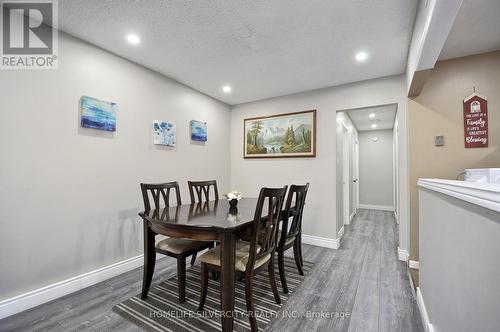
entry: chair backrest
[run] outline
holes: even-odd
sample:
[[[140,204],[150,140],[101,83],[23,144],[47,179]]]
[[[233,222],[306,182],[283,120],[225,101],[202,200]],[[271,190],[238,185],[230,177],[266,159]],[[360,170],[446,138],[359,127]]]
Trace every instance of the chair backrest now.
[[[210,188],[213,187],[214,191],[215,200],[217,201],[219,198],[217,184],[216,180],[211,180],[209,181],[188,181],[188,185],[190,194],[191,202],[193,204],[198,202],[199,203],[210,201]]]
[[[177,182],[167,182],[169,183],[153,184],[140,183],[143,198],[145,211],[150,211],[152,206],[151,207],[150,194],[154,205],[152,209],[158,209],[162,208],[162,201],[163,203],[163,207],[170,207],[170,192],[172,189],[175,191],[177,206],[182,205],[181,200],[179,186]]]
[[[280,242],[278,245],[278,247],[284,246],[285,242],[289,239],[297,236],[301,229],[302,217],[305,204],[305,201],[309,185],[309,182],[305,185],[291,185],[290,187],[282,217],[283,222],[281,232]]]
[[[282,188],[262,188],[260,192],[256,207],[253,221],[251,227],[249,260],[246,267],[248,271],[253,271],[255,261],[264,256],[273,254],[276,247],[276,240],[279,223],[281,216],[281,212],[287,188],[287,185]],[[267,212],[265,216],[262,216],[262,214],[266,205],[267,205]]]

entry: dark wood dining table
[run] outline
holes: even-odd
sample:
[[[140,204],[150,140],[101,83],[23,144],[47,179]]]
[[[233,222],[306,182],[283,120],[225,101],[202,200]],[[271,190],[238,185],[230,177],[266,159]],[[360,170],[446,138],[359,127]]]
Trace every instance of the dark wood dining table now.
[[[219,242],[221,254],[220,294],[221,300],[221,315],[222,331],[233,331],[233,324],[235,289],[235,248],[236,240],[242,237],[253,220],[257,198],[241,198],[236,209],[231,209],[227,201],[223,200],[183,205],[139,213],[144,225],[144,275],[142,297],[145,298],[149,292],[155,264],[155,234],[161,234],[166,236]]]

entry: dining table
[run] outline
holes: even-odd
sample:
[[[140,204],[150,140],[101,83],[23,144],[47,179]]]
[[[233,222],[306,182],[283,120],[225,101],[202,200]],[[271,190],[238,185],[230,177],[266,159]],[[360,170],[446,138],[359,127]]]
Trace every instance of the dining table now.
[[[208,241],[215,241],[220,245],[221,255],[220,290],[221,308],[220,314],[222,327],[222,331],[233,331],[233,324],[235,293],[235,257],[236,241],[244,236],[254,218],[255,209],[257,202],[257,198],[241,198],[236,208],[232,208],[226,200],[220,200],[174,206],[138,213],[143,220],[144,234],[144,269],[142,295],[143,299],[147,297],[151,283],[155,265],[155,235],[159,234],[171,237]]]

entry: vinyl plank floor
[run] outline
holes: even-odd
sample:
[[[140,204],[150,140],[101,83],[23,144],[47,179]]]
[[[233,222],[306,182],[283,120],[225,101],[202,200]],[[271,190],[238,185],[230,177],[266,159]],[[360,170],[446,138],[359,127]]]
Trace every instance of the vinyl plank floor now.
[[[266,327],[267,331],[424,331],[409,280],[406,265],[397,259],[398,229],[393,214],[388,212],[369,210],[360,210],[351,223],[345,226],[345,233],[340,250],[334,250],[308,245],[303,245],[304,260],[314,262],[315,266],[301,285],[285,304],[278,316]],[[141,289],[143,269],[139,268],[96,285],[19,314],[0,320],[0,331],[142,331],[138,327],[112,311],[113,306],[139,293]],[[175,260],[167,257],[157,262],[153,283],[158,283],[168,278],[176,273]],[[286,254],[292,256],[292,249]],[[281,285],[278,280],[278,286],[281,292]]]

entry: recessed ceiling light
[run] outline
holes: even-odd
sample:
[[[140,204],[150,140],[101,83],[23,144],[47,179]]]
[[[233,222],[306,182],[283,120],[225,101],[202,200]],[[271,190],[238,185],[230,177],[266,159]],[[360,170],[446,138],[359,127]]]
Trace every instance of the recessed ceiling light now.
[[[372,124],[371,127],[373,129],[377,128],[377,124]]]
[[[356,53],[355,57],[356,61],[361,62],[365,61],[368,57],[368,54],[366,52],[362,51],[357,53]]]
[[[129,34],[128,36],[127,34],[127,39],[130,44],[135,45],[136,45],[140,43],[140,39],[138,35],[134,34]]]
[[[370,113],[369,116],[369,118],[375,118],[376,114],[375,116],[375,113]]]
[[[224,91],[222,92],[229,93],[233,90],[232,89],[231,87],[226,85],[227,86],[223,86],[222,90]]]

